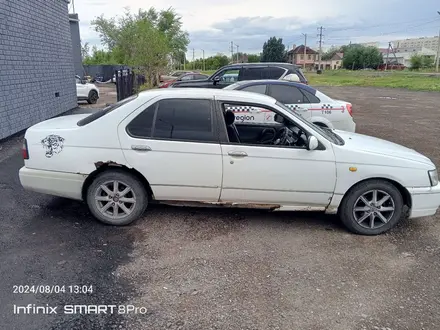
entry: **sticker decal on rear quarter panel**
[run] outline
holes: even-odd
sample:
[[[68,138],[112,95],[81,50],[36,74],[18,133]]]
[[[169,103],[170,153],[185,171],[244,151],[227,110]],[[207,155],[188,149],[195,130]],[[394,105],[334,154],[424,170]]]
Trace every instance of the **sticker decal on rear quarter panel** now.
[[[58,154],[61,152],[63,148],[63,144],[65,140],[63,137],[56,135],[50,135],[40,141],[43,147],[46,151],[45,156],[50,159],[53,155]]]

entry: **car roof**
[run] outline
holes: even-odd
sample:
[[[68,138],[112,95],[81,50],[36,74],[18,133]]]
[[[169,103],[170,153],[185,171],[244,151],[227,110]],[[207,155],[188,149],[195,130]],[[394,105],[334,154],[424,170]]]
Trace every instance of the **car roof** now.
[[[271,104],[275,104],[277,100],[269,96],[263,94],[251,93],[244,91],[231,90],[207,88],[165,88],[163,89],[153,89],[140,92],[138,96],[140,98],[145,98],[146,101],[155,97],[165,95],[170,98],[175,97],[182,98],[199,98],[214,97],[219,100],[242,101],[246,101],[256,103]]]
[[[295,82],[284,80],[283,80],[261,79],[263,80],[252,80],[240,81],[228,86],[229,89],[232,85],[242,88],[248,87],[256,85],[260,85],[264,84],[269,85],[280,85],[293,86],[298,88],[303,89],[313,94],[316,94],[317,90],[311,86],[296,82]]]
[[[285,68],[289,68],[300,69],[300,67],[294,64],[282,62],[258,62],[256,63],[237,63],[229,64],[223,67],[223,68],[228,67],[246,67],[259,66],[257,67],[266,66],[270,67],[273,66],[277,66]]]

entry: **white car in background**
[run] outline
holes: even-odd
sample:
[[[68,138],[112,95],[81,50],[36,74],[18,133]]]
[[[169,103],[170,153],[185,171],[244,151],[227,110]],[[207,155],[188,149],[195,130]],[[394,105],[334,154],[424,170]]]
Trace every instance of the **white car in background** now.
[[[394,227],[409,209],[409,218],[415,218],[435,214],[440,204],[440,187],[436,168],[430,159],[411,149],[383,140],[353,133],[323,129],[303,119],[274,98],[261,94],[220,89],[165,88],[148,90],[116,103],[99,112],[53,118],[32,126],[26,131],[23,149],[24,164],[19,173],[20,182],[25,189],[85,201],[93,215],[102,222],[113,225],[126,225],[141,217],[150,202],[160,202],[167,204],[255,208],[276,211],[324,211],[331,214],[338,214],[347,228],[358,234],[373,235],[383,233]],[[234,112],[226,109],[235,105],[266,108],[275,113],[274,123],[236,125]]]
[[[342,130],[350,132],[355,132],[356,125],[352,116],[352,103],[333,99],[312,87],[298,82],[288,81],[284,80],[263,80],[243,81],[237,82],[224,88],[226,90],[238,90],[270,95],[304,118],[319,126],[334,129]],[[275,116],[269,114],[265,109],[259,108],[252,108],[236,107],[230,110],[237,114],[237,121],[246,122],[273,122]]]
[[[99,98],[99,90],[97,86],[95,84],[89,83],[83,80],[78,76],[75,76],[76,82],[77,97],[78,101],[86,101],[90,104],[96,104]]]

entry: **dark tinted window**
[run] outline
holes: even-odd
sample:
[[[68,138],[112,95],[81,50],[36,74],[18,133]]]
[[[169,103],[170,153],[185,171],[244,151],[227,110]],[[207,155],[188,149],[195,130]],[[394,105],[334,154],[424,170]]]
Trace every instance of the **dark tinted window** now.
[[[308,99],[309,103],[319,103],[321,102],[320,99],[313,94],[303,89],[301,89],[301,90],[306,97]]]
[[[262,84],[260,85],[254,85],[241,89],[243,91],[253,92],[256,93],[265,94],[266,92],[266,85]]]
[[[153,133],[153,138],[159,138],[181,140],[206,141],[216,141],[215,135],[213,130],[211,104],[209,100],[174,99],[175,100],[164,100],[159,102]]]
[[[263,76],[262,80],[263,79],[276,79],[276,80],[281,78],[281,76],[283,76],[286,71],[285,69],[278,67],[267,67],[269,68],[265,68]]]
[[[292,86],[280,85],[271,85],[270,95],[280,102],[286,104],[291,104],[308,103],[308,99],[307,101],[304,96],[298,88]]]
[[[138,95],[139,94],[134,94],[136,95],[131,96],[116,103],[110,105],[103,109],[104,110],[97,111],[83,119],[79,121],[78,121],[77,125],[79,126],[83,126],[88,124],[115,110],[128,103],[136,99]]]
[[[195,75],[195,79],[206,79],[209,77],[205,75],[197,74],[199,75]]]
[[[127,130],[130,135],[143,138],[151,137],[154,116],[157,104],[153,104],[132,120],[127,126]]]
[[[241,76],[241,80],[258,80],[263,79],[263,70],[266,68],[259,67],[261,68],[255,67],[245,67],[244,69],[243,67],[243,72]]]
[[[192,80],[194,79],[194,75],[185,75],[181,77],[180,80],[184,81],[187,80]]]

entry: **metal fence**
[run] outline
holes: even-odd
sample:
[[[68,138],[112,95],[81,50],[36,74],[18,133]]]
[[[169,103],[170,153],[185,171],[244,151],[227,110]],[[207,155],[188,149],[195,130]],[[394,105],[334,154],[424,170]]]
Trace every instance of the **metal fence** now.
[[[97,78],[98,80],[102,82],[106,82],[112,79],[115,72],[115,70],[119,70],[128,69],[128,66],[122,65],[83,65],[84,71],[84,76],[89,76],[93,78]]]
[[[145,84],[145,76],[134,73],[131,69],[124,69],[115,71],[116,79],[117,101],[120,101],[133,95],[137,92],[138,88],[144,84]]]

